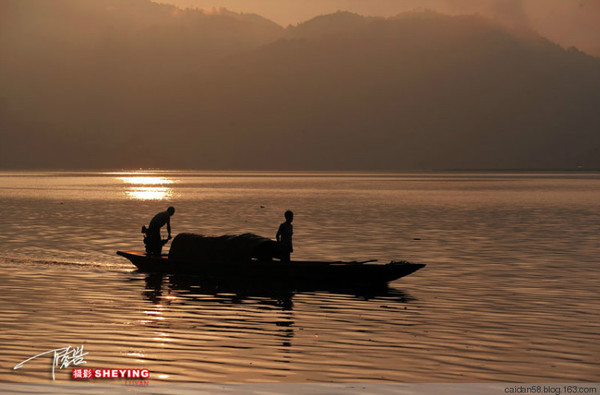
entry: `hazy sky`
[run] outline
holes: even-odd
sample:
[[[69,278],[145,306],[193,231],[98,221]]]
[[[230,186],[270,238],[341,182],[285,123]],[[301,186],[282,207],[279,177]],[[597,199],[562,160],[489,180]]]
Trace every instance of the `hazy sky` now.
[[[403,12],[416,9],[430,9],[445,13],[480,13],[492,17],[499,18],[508,23],[531,28],[550,39],[564,46],[574,46],[600,57],[600,0],[155,0],[158,2],[169,3],[184,7],[211,9],[215,7],[223,7],[232,11],[259,14],[284,26],[303,22],[315,16],[335,12],[339,10],[352,11],[363,15],[380,16],[391,16]]]

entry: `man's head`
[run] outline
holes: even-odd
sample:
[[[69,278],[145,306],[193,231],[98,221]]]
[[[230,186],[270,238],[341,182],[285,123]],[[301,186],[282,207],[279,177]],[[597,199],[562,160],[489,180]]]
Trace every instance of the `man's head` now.
[[[284,214],[286,221],[291,223],[293,220],[294,215],[292,211],[291,210],[287,210]]]
[[[175,208],[171,206],[169,208],[168,206],[167,212],[171,217],[175,212]]]

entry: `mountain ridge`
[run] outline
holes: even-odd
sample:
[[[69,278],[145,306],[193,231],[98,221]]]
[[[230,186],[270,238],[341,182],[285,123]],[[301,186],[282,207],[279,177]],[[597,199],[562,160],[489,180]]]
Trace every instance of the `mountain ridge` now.
[[[600,168],[599,148],[600,60],[573,49],[565,49],[539,36],[516,34],[483,17],[421,13],[389,18],[369,18],[349,13],[337,13],[287,29],[257,22],[236,22],[205,14],[171,15],[176,8],[154,7],[157,17],[171,20],[163,29],[147,22],[136,25],[136,18],[122,12],[123,23],[112,29],[95,28],[74,38],[73,21],[35,3],[19,0],[19,8],[26,4],[64,28],[39,44],[31,39],[45,30],[31,31],[21,47],[17,39],[34,21],[24,13],[5,26],[0,48],[12,57],[0,62],[0,130],[0,168],[56,167],[83,168],[146,167],[226,169],[342,170],[494,169]],[[136,6],[145,7],[147,0],[116,2],[135,14]],[[81,7],[115,4],[115,0],[87,0]],[[12,0],[0,0],[1,5],[18,3]],[[188,26],[202,21],[202,28]],[[60,0],[62,4],[73,4],[73,0]]]

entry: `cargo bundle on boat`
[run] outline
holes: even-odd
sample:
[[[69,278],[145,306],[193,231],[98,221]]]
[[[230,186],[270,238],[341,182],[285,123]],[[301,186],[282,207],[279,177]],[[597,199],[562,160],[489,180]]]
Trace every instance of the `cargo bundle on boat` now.
[[[270,239],[250,233],[238,235],[227,235],[212,237],[189,233],[183,233],[176,236],[172,243],[168,256],[172,260],[181,260],[202,262],[211,261],[241,262],[256,259],[261,261],[270,260],[277,257],[277,243]]]

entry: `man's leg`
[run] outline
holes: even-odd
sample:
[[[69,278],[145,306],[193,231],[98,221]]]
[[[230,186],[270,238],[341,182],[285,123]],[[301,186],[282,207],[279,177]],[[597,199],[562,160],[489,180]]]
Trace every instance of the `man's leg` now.
[[[146,250],[148,254],[160,256],[162,248],[162,243],[160,237],[160,229],[155,229],[151,228],[147,230],[146,246]]]

